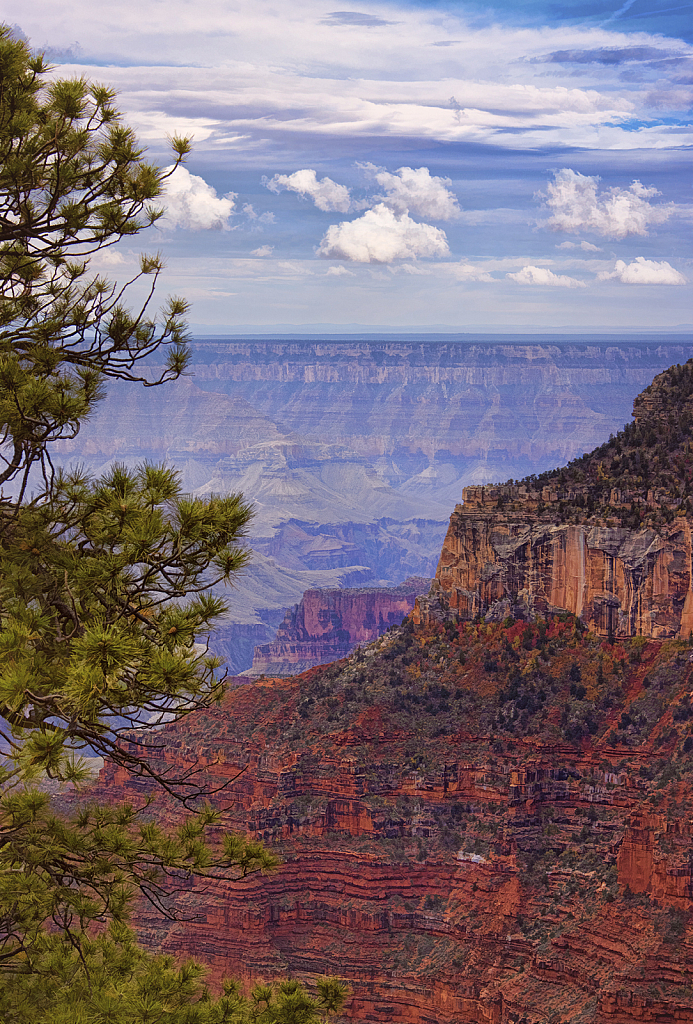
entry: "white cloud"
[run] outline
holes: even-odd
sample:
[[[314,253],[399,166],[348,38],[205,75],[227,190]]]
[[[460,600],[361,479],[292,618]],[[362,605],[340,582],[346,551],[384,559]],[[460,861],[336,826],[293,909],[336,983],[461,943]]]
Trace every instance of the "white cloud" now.
[[[415,222],[405,213],[399,215],[383,204],[379,204],[362,216],[352,221],[330,226],[323,238],[317,251],[321,257],[362,262],[388,263],[398,259],[443,256],[450,254],[444,231],[431,225]]]
[[[597,276],[601,280],[608,280],[613,279],[625,284],[647,285],[651,284],[678,285],[685,284],[687,279],[666,261],[649,260],[643,257],[637,257],[634,262],[627,264],[622,260],[617,260],[613,271],[603,271]]]
[[[348,270],[345,266],[339,265],[341,266],[332,266],[328,268],[326,272],[326,276],[356,276],[352,271]]]
[[[277,193],[286,190],[309,196],[313,201],[318,209],[325,211],[348,212],[350,208],[350,191],[347,187],[337,183],[328,177],[318,180],[316,171],[312,169],[301,169],[289,175],[276,174],[272,179],[263,179],[263,183],[271,191]]]
[[[271,256],[274,250],[274,246],[266,244],[251,251],[251,255],[258,257],[267,257]]]
[[[274,212],[266,211],[259,215],[251,203],[245,203],[242,208],[243,214],[251,221],[260,224],[273,224],[275,220]]]
[[[569,250],[580,249],[587,252],[599,252],[603,251],[601,248],[587,241],[583,241],[579,242],[565,241],[555,246],[559,249]]]
[[[591,231],[606,237],[623,238],[629,235],[647,235],[650,226],[661,224],[671,216],[674,210],[674,204],[652,206],[649,200],[660,194],[657,189],[644,186],[637,179],[627,188],[614,187],[599,193],[598,188],[599,177],[583,175],[566,167],[554,173],[554,181],[547,185],[546,203],[552,212],[547,225],[555,230],[570,232]]]
[[[161,200],[166,215],[157,223],[162,228],[174,228],[179,227],[191,230],[228,229],[228,220],[234,209],[236,194],[231,192],[219,199],[214,188],[207,184],[203,178],[192,174],[184,166],[178,166],[168,179]]]
[[[656,74],[633,78],[637,66],[601,62],[569,65],[545,61],[550,54],[593,51],[596,55],[624,47],[627,39],[616,24],[599,26],[591,19],[516,27],[500,18],[479,19],[464,5],[397,4],[397,26],[374,30],[361,21],[347,29],[325,13],[323,0],[300,0],[290,5],[209,0],[202,18],[197,6],[181,0],[160,4],[143,5],[124,0],[109,8],[83,0],[60,6],[45,0],[5,0],[3,15],[8,22],[17,19],[35,44],[70,51],[77,36],[88,75],[96,63],[108,68],[108,80],[129,92],[125,110],[157,121],[156,138],[180,130],[194,135],[196,149],[267,144],[273,136],[286,141],[287,133],[314,134],[321,142],[335,135],[351,142],[357,136],[476,141],[504,148],[531,147],[555,154],[557,146],[595,149],[680,148],[692,139],[689,127],[677,138],[678,125],[652,123],[652,104],[678,117],[688,91],[680,69],[692,50],[683,40],[666,39],[667,61],[659,61]],[[661,48],[663,38],[640,32],[637,44]],[[306,163],[325,156],[325,147],[318,145],[319,156],[299,158]],[[360,20],[363,12],[347,12]],[[158,67],[151,66],[154,51]]]
[[[518,272],[514,273],[507,273],[507,277],[521,284],[569,288],[586,287],[585,283],[565,275],[557,275],[547,268],[528,265]]]
[[[468,263],[460,262],[452,265],[451,270],[453,276],[460,281],[474,281],[491,282],[495,280],[486,270],[481,267]]]
[[[427,167],[401,167],[394,174],[370,164],[364,164],[364,169],[371,174],[384,191],[386,195],[376,197],[398,213],[411,213],[436,220],[449,220],[460,214],[457,198],[448,188],[451,183],[450,179],[431,175]]]
[[[128,262],[120,252],[111,248],[104,248],[90,258],[90,265],[93,267],[113,268],[123,266]]]

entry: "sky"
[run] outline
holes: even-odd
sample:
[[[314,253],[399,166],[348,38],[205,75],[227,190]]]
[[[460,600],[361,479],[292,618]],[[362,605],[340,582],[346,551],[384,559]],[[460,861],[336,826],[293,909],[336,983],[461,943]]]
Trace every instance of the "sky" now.
[[[509,0],[492,5],[479,2],[304,0],[206,0],[113,0],[109,3],[5,0],[2,16],[36,48],[45,49],[60,76],[84,75],[117,88],[122,112],[158,164],[169,164],[168,134],[192,135],[194,152],[168,183],[160,225],[100,256],[99,270],[124,280],[141,251],[161,251],[167,265],[161,293],[182,294],[192,302],[191,321],[198,331],[211,333],[281,325],[332,324],[337,331],[356,324],[407,329],[446,325],[457,330],[578,329],[665,329],[693,323],[692,195],[693,5],[670,0]]]

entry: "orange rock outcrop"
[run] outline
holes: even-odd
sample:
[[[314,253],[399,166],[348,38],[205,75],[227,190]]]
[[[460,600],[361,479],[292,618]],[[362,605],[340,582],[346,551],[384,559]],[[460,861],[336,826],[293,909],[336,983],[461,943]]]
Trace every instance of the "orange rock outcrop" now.
[[[537,508],[537,502],[519,495],[510,510],[497,509],[499,488],[472,487],[464,489],[464,503],[454,510],[442,550],[430,599],[420,598],[415,616],[417,623],[434,614],[441,620],[450,613],[468,621],[478,616],[501,619],[508,615],[536,616],[566,611],[579,617],[591,630],[602,636],[646,636],[658,639],[680,636],[687,638],[693,627],[693,547],[689,517],[675,517],[671,523],[652,528],[631,529],[615,525],[587,523],[561,523]]]
[[[178,922],[165,922],[141,905],[136,924],[145,943],[182,957],[193,956],[210,965],[215,981],[228,974],[250,979],[338,973],[350,983],[347,1019],[382,1024],[534,1024],[555,1020],[617,1024],[693,1022],[693,947],[685,926],[692,909],[690,838],[693,822],[651,805],[651,783],[671,747],[671,709],[647,742],[634,745],[606,733],[578,744],[538,734],[506,735],[498,751],[482,722],[435,738],[420,714],[401,722],[384,701],[398,634],[390,633],[365,653],[339,665],[283,680],[264,680],[233,688],[221,706],[160,730],[163,765],[200,770],[211,787],[231,783],[215,800],[224,811],[218,830],[232,829],[261,840],[283,859],[276,874],[213,885],[191,882],[177,894]],[[480,659],[509,639],[509,649],[522,651],[521,672],[535,663],[523,622],[509,629],[496,625],[458,627],[444,664],[439,653],[448,633],[441,627],[414,631],[408,652],[431,651],[408,666],[409,677],[422,679],[434,664],[447,687],[481,689],[482,668],[469,653],[462,665],[456,652],[468,652],[481,640]],[[650,642],[630,665],[623,649],[596,646],[612,663],[603,693],[616,686],[617,671],[633,715],[651,687],[676,686],[668,698],[675,708],[690,690],[693,663]],[[152,787],[106,764],[95,796],[141,802]],[[568,659],[579,658],[588,685],[589,654],[575,645],[570,625],[555,624],[545,633],[548,645],[567,645],[550,679],[561,680]],[[330,716],[362,684],[365,693],[357,711],[330,723]],[[169,802],[158,812],[174,823],[182,812]],[[674,782],[673,798],[683,807],[689,790]],[[538,875],[531,866],[539,856],[548,864]],[[346,690],[334,689],[337,678],[345,678]],[[309,693],[317,699],[305,718]]]

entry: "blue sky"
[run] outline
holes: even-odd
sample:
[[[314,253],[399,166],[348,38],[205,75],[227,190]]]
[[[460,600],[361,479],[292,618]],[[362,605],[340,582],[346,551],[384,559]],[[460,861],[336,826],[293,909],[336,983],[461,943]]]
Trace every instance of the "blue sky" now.
[[[114,0],[108,7],[81,0],[64,5],[6,0],[3,16],[39,47],[46,47],[60,74],[85,74],[118,88],[121,108],[157,161],[166,162],[166,133],[192,134],[195,148],[186,168],[172,179],[163,226],[105,255],[101,269],[124,278],[141,249],[159,249],[168,260],[165,289],[191,298],[193,323],[215,329],[246,325],[329,323],[409,327],[445,324],[458,328],[665,328],[691,322],[693,196],[691,173],[693,77],[693,5],[635,0],[615,4],[528,1],[508,3],[369,2],[350,5],[344,0],[211,0],[206,5],[178,0]]]

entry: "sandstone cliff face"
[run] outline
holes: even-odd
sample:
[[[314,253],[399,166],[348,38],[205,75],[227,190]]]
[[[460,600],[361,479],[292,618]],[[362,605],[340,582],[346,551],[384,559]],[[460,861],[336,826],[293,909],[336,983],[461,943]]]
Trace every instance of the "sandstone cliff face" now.
[[[579,617],[592,631],[605,636],[687,637],[693,626],[693,550],[689,517],[675,517],[671,523],[652,528],[631,529],[615,525],[561,523],[537,508],[537,502],[517,500],[509,512],[496,508],[504,488],[465,488],[463,505],[457,506],[450,520],[430,599],[422,599],[415,614],[418,622],[441,609],[468,620],[480,615],[500,619],[509,614],[541,615],[566,611]]]
[[[250,675],[269,674],[282,675],[295,674],[313,666],[334,661],[346,656],[357,646],[373,642],[392,625],[398,625],[413,609],[418,596],[428,591],[431,581],[413,576],[398,587],[306,591],[300,603],[288,610],[273,642],[256,646]]]

